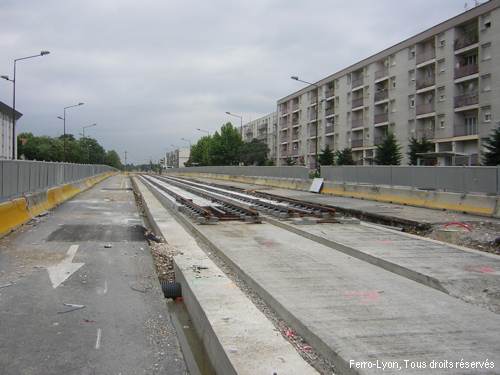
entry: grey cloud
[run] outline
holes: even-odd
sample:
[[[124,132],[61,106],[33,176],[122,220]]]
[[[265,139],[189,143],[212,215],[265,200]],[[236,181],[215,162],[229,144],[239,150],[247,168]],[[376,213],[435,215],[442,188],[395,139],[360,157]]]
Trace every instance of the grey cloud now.
[[[195,128],[215,129],[223,123],[234,119],[223,114],[227,110],[243,114],[246,120],[263,115],[275,109],[275,100],[301,88],[288,78],[295,73],[308,80],[317,80],[458,13],[463,10],[463,2],[455,0],[426,0],[412,2],[391,0],[373,1],[320,0],[312,2],[293,0],[213,1],[107,0],[68,1],[46,0],[3,0],[0,4],[0,74],[11,74],[13,58],[32,54],[42,49],[51,50],[50,56],[20,63],[18,79],[18,109],[24,113],[19,130],[41,134],[59,135],[62,127],[57,117],[65,106],[84,100],[86,105],[68,112],[68,128],[77,135],[82,126],[96,121],[100,126],[88,130],[106,147],[115,149],[122,155],[124,150],[129,150],[129,160],[140,162],[159,157],[172,144],[183,145],[181,138],[195,139],[202,135]],[[3,80],[0,84],[0,101],[11,103],[11,86]]]

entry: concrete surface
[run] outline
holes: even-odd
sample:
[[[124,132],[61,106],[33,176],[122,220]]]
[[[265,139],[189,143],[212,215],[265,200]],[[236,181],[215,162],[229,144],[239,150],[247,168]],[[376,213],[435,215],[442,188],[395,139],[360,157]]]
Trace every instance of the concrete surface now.
[[[114,176],[63,204],[47,215],[0,240],[0,371],[1,375],[54,374],[185,374],[186,370],[182,354],[161,293],[147,244],[137,227],[143,224],[137,210],[128,177]],[[63,304],[84,305],[84,308],[71,311],[74,307]]]
[[[334,249],[363,260],[392,272],[423,284],[437,289],[468,302],[481,306],[500,314],[500,257],[496,255],[459,247],[442,242],[388,229],[377,225],[362,223],[357,225],[345,224],[332,224],[304,225],[296,224],[294,220],[283,222],[271,219],[275,224],[319,242]]]
[[[263,191],[274,194],[315,203],[329,204],[340,209],[360,211],[361,213],[373,214],[390,218],[394,217],[405,221],[412,222],[416,225],[420,223],[429,224],[433,224],[446,223],[456,221],[488,221],[500,223],[499,219],[466,214],[456,212],[439,210],[395,204],[352,198],[317,194],[295,190],[274,188],[258,185],[221,180],[196,177],[196,181],[209,182],[223,185]]]
[[[212,363],[218,374],[252,374],[313,374],[317,372],[303,360],[291,345],[281,335],[272,324],[239,289],[199,247],[195,240],[166,210],[140,180],[136,180],[138,189],[141,193],[148,216],[169,245],[182,252],[174,257],[176,281],[181,283],[183,298],[196,329],[204,344]],[[157,197],[175,210],[176,203],[168,196],[164,199],[156,193]]]
[[[487,310],[464,302],[446,294],[385,270],[269,224],[251,225],[234,222],[228,222],[210,226],[193,226],[212,248],[237,270],[246,281],[286,320],[319,351],[335,363],[340,373],[353,374],[374,374],[383,371],[366,364],[394,363],[401,367],[405,374],[423,372],[404,366],[421,362],[430,367],[433,361],[494,361],[495,369],[483,369],[474,373],[500,374],[500,316]],[[425,374],[467,374],[470,370],[452,369],[426,369]],[[351,361],[366,363],[364,368],[357,368]],[[383,373],[402,373],[397,369],[386,369]]]

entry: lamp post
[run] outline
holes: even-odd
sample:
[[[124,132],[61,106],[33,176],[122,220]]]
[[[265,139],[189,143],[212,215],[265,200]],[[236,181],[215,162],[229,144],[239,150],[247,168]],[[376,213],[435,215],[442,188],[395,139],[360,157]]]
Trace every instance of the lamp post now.
[[[97,123],[93,123],[93,124],[85,126],[82,127],[82,136],[85,140],[85,129],[97,126]],[[90,163],[90,147],[88,143],[89,142],[85,142],[87,143],[87,162]]]
[[[243,124],[243,116],[236,114],[234,114],[228,111],[225,112],[225,113],[230,116],[236,117],[240,119],[240,134],[243,138],[242,132]]]
[[[202,129],[198,128],[195,130],[197,130],[201,132],[207,133],[209,137],[211,134],[209,131]]]
[[[12,158],[13,160],[17,159],[16,150],[16,137],[15,132],[16,128],[16,112],[15,108],[16,104],[16,65],[17,61],[19,61],[33,58],[47,55],[51,52],[47,51],[41,51],[39,54],[20,58],[14,60],[13,74],[13,78],[11,79],[7,76],[1,76],[1,78],[5,79],[13,83],[12,118]]]
[[[85,126],[82,127],[82,133],[84,139],[85,137],[85,129],[88,128],[97,126],[97,123],[93,123],[93,124]]]
[[[309,82],[302,80],[297,76],[291,76],[290,78],[299,82],[305,83],[309,85],[315,86],[317,91],[316,115],[315,128],[315,137],[316,135],[315,142],[315,168],[318,174],[319,174],[320,170],[319,165],[318,144],[319,134],[318,134],[319,112],[319,105],[320,101],[319,97],[320,93],[320,86],[314,83]]]
[[[67,109],[80,106],[85,104],[83,102],[79,102],[78,104],[73,105],[65,107],[64,106],[63,113],[63,117],[59,116],[57,117],[63,121],[63,161],[66,162],[66,111]]]

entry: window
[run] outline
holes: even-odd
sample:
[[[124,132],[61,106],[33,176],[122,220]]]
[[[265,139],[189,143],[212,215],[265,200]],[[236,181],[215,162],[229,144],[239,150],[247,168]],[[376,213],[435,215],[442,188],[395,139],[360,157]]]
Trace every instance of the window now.
[[[443,33],[438,36],[438,44],[440,48],[445,47],[446,43],[445,38],[445,34]]]
[[[391,77],[391,80],[392,88],[396,88],[396,77]]]
[[[465,64],[463,65],[477,65],[478,60],[477,57],[478,57],[477,54],[470,54],[465,57]]]
[[[409,51],[409,60],[411,60],[415,58],[415,48],[414,46],[410,48]]]
[[[487,92],[491,91],[491,76],[490,74],[486,74],[486,75],[481,76],[481,84],[482,90],[483,92]]]
[[[410,70],[408,73],[409,81],[409,85],[412,86],[415,81],[415,70]]]
[[[491,58],[491,43],[486,43],[481,46],[481,53],[482,59],[483,61],[490,60]]]
[[[438,119],[440,129],[444,129],[445,127],[445,117],[444,115],[440,115]]]
[[[443,86],[438,88],[438,93],[439,101],[444,101],[446,97],[445,92],[445,87]]]
[[[410,108],[414,108],[415,106],[415,98],[414,96],[410,96],[409,99],[409,106]]]
[[[482,107],[483,117],[483,121],[488,123],[491,122],[492,117],[491,114],[491,107],[484,107],[483,109]]]
[[[491,18],[489,13],[484,15],[481,18],[481,29],[482,31],[486,31],[487,29],[491,28]]]
[[[445,71],[445,59],[442,59],[438,61],[438,72],[440,73],[444,73]]]

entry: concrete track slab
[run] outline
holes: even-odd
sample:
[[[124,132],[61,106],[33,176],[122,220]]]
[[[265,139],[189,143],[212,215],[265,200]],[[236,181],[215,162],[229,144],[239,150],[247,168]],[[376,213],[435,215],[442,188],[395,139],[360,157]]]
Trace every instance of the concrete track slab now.
[[[473,373],[500,374],[500,316],[484,309],[467,303],[438,291],[307,239],[269,224],[252,225],[240,223],[225,223],[214,226],[196,226],[196,230],[230,263],[240,271],[242,275],[281,316],[285,318],[318,350],[335,362],[341,373],[375,374],[382,370],[374,368],[354,368],[349,361],[376,363],[397,363],[407,373],[422,373],[421,370],[405,367],[407,363],[424,363],[429,367],[433,361],[493,361],[496,368],[478,371]],[[449,369],[426,369],[425,374],[450,374]],[[472,371],[454,368],[451,373],[464,375]],[[386,369],[384,373],[402,373],[396,369]]]
[[[0,374],[5,375],[34,374],[48,375],[59,374],[186,374],[183,357],[160,290],[147,244],[144,239],[135,235],[124,239],[123,234],[143,223],[138,213],[128,177],[114,176],[67,202],[48,214],[4,238],[0,242],[0,286],[12,281],[13,285],[0,289]],[[62,228],[70,228],[62,238],[51,235]]]
[[[317,372],[301,358],[289,342],[285,340],[266,317],[238,287],[235,283],[230,280],[197,244],[195,240],[162,205],[140,180],[136,180],[137,187],[142,196],[145,208],[155,229],[164,237],[169,246],[176,248],[181,253],[174,257],[176,280],[181,283],[184,302],[187,307],[197,331],[203,342],[213,365],[219,374],[270,374],[316,374]],[[168,199],[168,204],[175,208],[177,204]]]
[[[327,204],[340,208],[338,209],[356,210],[370,214],[399,218],[403,220],[416,223],[433,224],[446,223],[458,221],[473,222],[487,221],[496,223],[500,223],[500,219],[479,216],[447,211],[435,210],[424,208],[387,203],[351,198],[311,193],[297,190],[293,190],[274,188],[265,186],[228,181],[196,177],[195,179],[202,182],[208,182],[247,189],[259,190],[274,194],[315,203]]]
[[[459,247],[442,242],[392,230],[372,224],[363,223],[358,225],[324,223],[316,225],[297,225],[294,221],[282,222],[271,220],[276,224],[312,239],[319,241],[327,246],[379,266],[392,272],[437,289],[468,302],[481,306],[500,314],[500,257],[495,255]]]

